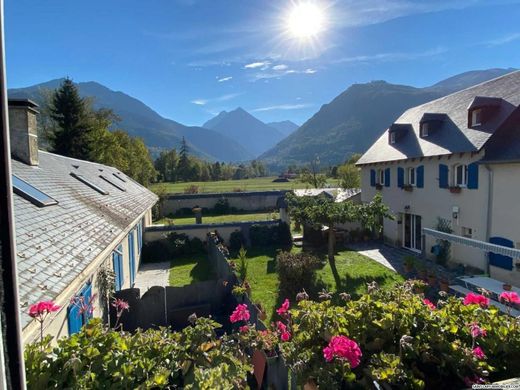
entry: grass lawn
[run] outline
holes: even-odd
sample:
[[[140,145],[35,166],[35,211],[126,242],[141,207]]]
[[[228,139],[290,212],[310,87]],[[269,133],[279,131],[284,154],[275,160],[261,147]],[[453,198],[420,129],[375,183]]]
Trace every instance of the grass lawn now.
[[[355,296],[366,292],[366,284],[374,280],[383,288],[391,287],[396,283],[404,280],[400,275],[390,270],[369,258],[349,250],[343,250],[338,252],[336,257],[337,281],[328,262],[317,273],[317,282],[314,288],[318,290],[324,288],[332,292],[347,292]],[[271,319],[275,309],[285,297],[279,297],[278,290],[279,285],[275,262],[276,249],[272,248],[264,249],[250,249],[247,254],[248,258],[248,274],[247,278],[251,286],[251,298],[253,302],[261,302],[266,309],[267,318]],[[300,248],[293,248],[292,252],[299,252]]]
[[[207,257],[206,252],[196,254],[183,256],[172,261],[169,276],[169,282],[170,286],[181,287],[193,283],[213,279],[215,276]]]
[[[168,193],[184,193],[184,189],[192,185],[195,185],[199,187],[199,192],[204,193],[232,192],[237,189],[244,191],[286,190],[307,188],[309,186],[297,180],[292,180],[288,182],[280,183],[275,183],[271,182],[277,177],[267,177],[238,180],[232,180],[208,182],[191,182],[169,183],[158,183],[151,186],[151,190],[157,190],[162,187]],[[328,179],[328,183],[332,186],[337,186],[337,180],[332,179]]]
[[[262,221],[275,219],[279,218],[279,212],[273,212],[271,213],[254,213],[234,214],[215,216],[203,216],[202,221],[204,223],[218,223],[231,222],[254,221]],[[163,218],[153,223],[156,224],[167,224],[171,221],[176,225],[195,224],[195,216],[190,216],[187,217]]]

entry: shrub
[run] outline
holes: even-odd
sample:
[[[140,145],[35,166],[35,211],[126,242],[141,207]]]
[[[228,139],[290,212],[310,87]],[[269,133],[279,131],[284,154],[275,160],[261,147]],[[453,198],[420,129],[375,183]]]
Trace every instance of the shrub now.
[[[276,241],[276,237],[274,237],[274,232],[271,226],[265,225],[252,225],[250,228],[250,237],[251,245],[255,247],[261,246],[260,247],[273,245]]]
[[[287,223],[281,221],[278,225],[278,244],[285,248],[290,248],[292,245],[292,236],[291,232],[290,227]]]
[[[200,190],[199,186],[195,185],[192,184],[184,188],[183,192],[186,194],[197,194],[201,191]]]
[[[229,249],[234,252],[238,251],[240,248],[246,244],[245,239],[241,231],[240,230],[236,230],[230,234],[229,245]]]
[[[213,213],[216,215],[224,215],[229,214],[231,210],[228,199],[227,199],[223,197],[218,200],[213,208]]]
[[[163,239],[164,240],[160,240],[144,243],[142,250],[142,262],[158,262],[167,261],[171,260],[170,247],[167,241]]]
[[[185,234],[181,234],[173,232],[168,234],[166,238],[146,243],[143,247],[142,258],[142,262],[150,262],[169,261],[176,257],[184,255],[199,253],[205,251],[204,243],[197,237],[191,239]]]
[[[131,388],[147,389],[156,388],[210,389],[217,388],[245,388],[247,372],[252,369],[243,359],[244,353],[238,343],[229,336],[217,337],[214,330],[221,326],[210,319],[198,318],[193,325],[180,332],[172,332],[167,327],[157,330],[137,331],[133,334],[105,329],[99,319],[93,319],[78,333],[68,338],[59,339],[55,348],[51,344],[51,336],[46,337],[42,343],[27,344],[25,352],[27,387],[33,389],[64,388],[84,389]]]
[[[308,253],[300,253],[280,252],[277,256],[276,260],[277,266],[277,270],[280,283],[280,289],[283,296],[287,296],[293,298],[304,288],[308,289],[311,287],[315,280],[316,271],[321,264],[321,260],[315,256]]]
[[[242,246],[240,250],[239,250],[237,266],[237,270],[238,276],[242,282],[245,282],[247,278],[248,267],[246,254],[247,256],[247,252]]]

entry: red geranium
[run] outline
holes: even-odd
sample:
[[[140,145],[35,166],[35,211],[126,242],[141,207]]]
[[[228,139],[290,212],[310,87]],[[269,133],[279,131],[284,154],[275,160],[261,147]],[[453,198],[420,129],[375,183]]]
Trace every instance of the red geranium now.
[[[481,347],[476,346],[478,347],[473,348],[472,352],[475,357],[480,360],[484,359],[485,357],[485,355]]]
[[[424,297],[423,302],[426,306],[428,306],[429,309],[434,310],[436,309],[435,303],[434,305],[429,299],[425,298]]]
[[[289,309],[290,303],[288,299],[286,298],[280,308],[279,307],[276,311],[279,315],[283,315],[286,314]]]
[[[250,318],[250,314],[249,312],[246,304],[239,304],[231,315],[229,320],[233,323],[235,323],[241,321],[248,321]]]
[[[345,336],[339,335],[341,336],[333,336],[330,341],[327,347],[326,346],[323,350],[324,357],[327,362],[331,362],[335,358],[339,358],[348,360],[352,369],[359,365],[362,354],[358,344],[354,341]]]
[[[485,296],[469,292],[466,296],[463,301],[464,305],[478,304],[482,307],[487,307],[489,304],[489,298],[485,297]]]
[[[517,293],[513,291],[509,292],[508,291],[504,291],[499,295],[499,299],[500,301],[504,301],[511,304],[520,304],[520,298]]]
[[[39,321],[43,321],[43,320],[49,313],[58,311],[61,307],[55,304],[51,301],[42,301],[30,306],[29,311],[29,317],[35,318]]]

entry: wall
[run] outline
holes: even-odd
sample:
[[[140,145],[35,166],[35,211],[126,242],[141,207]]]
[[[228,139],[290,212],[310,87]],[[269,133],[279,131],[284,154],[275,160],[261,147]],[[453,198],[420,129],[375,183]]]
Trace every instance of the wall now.
[[[402,233],[403,225],[399,223],[406,206],[410,207],[408,213],[422,216],[422,227],[435,229],[437,225],[437,216],[451,221],[454,234],[461,235],[462,227],[473,228],[473,239],[486,241],[487,212],[489,176],[484,166],[479,166],[479,185],[477,190],[464,189],[458,194],[453,194],[447,189],[439,188],[439,164],[444,164],[450,166],[450,178],[453,172],[453,166],[458,163],[468,164],[479,160],[483,157],[482,153],[476,154],[464,153],[441,157],[435,157],[419,158],[397,163],[377,164],[362,167],[362,202],[369,202],[377,192],[381,193],[384,203],[390,207],[391,211],[396,217],[395,221],[384,219],[384,236],[388,243],[397,246],[402,246]],[[414,188],[412,192],[405,191],[397,186],[397,167],[415,167],[424,165],[424,188]],[[487,261],[487,256],[479,250],[458,245],[452,245],[451,254],[452,261],[463,263],[486,271]],[[391,186],[378,190],[370,185],[370,169],[391,168]],[[435,239],[425,236],[425,255],[431,258],[430,249],[435,243]],[[455,220],[452,215],[453,206],[459,206],[459,217]]]
[[[520,163],[511,163],[507,164],[495,164],[488,166],[492,170],[493,180],[492,203],[490,237],[498,236],[509,239],[515,243],[516,248],[520,248],[520,204],[519,200],[520,188]],[[490,269],[492,277],[505,281],[520,287],[520,272],[514,266],[518,260],[513,259],[513,267],[513,271],[491,266]]]
[[[205,241],[209,232],[214,232],[216,229],[225,242],[229,242],[230,235],[235,231],[241,230],[246,240],[249,241],[249,230],[252,225],[266,225],[270,226],[277,225],[281,220],[274,220],[272,221],[232,222],[228,223],[191,225],[159,225],[148,227],[145,232],[145,241],[148,242],[164,239],[167,234],[174,232],[187,235],[191,238],[198,238],[203,241]]]
[[[286,191],[260,191],[256,192],[239,192],[211,194],[192,194],[170,195],[161,203],[161,217],[171,214],[175,214],[178,210],[185,209],[191,209],[197,206],[203,208],[212,209],[218,201],[224,198],[228,200],[230,207],[245,211],[270,211],[278,209],[277,204],[278,199],[285,196]]]

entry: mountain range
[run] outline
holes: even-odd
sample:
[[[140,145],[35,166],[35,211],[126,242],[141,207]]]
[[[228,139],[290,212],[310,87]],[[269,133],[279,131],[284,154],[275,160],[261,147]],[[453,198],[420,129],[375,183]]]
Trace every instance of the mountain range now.
[[[363,84],[354,84],[330,102],[322,106],[319,111],[295,131],[270,150],[258,157],[273,169],[282,169],[291,164],[304,164],[318,156],[323,165],[343,163],[352,153],[363,153],[402,112],[409,108],[516,70],[510,69],[492,69],[462,73],[425,88],[419,88],[403,85],[390,84],[384,81],[375,81]]]

